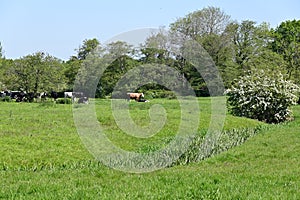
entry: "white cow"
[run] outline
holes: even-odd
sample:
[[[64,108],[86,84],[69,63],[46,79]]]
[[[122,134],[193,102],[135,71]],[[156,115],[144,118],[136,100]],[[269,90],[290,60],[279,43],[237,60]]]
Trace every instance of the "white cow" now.
[[[66,99],[67,98],[71,98],[72,99],[72,103],[76,102],[76,98],[80,98],[84,95],[83,94],[82,92],[64,92],[64,98]]]
[[[64,96],[65,100],[65,102],[67,98],[71,98],[72,102],[73,104],[74,102],[76,99],[76,98],[73,94],[73,92],[64,92]]]

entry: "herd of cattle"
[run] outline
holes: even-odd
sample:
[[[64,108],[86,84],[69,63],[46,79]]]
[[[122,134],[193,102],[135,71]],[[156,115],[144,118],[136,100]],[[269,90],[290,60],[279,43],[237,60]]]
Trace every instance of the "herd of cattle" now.
[[[16,102],[34,102],[34,100],[41,99],[39,100],[44,101],[48,98],[52,98],[55,102],[58,98],[70,98],[72,101],[72,103],[76,102],[79,103],[83,103],[87,104],[88,102],[88,97],[87,97],[81,92],[59,92],[51,91],[50,93],[44,92],[38,93],[34,93],[32,92],[28,93],[21,91],[2,91],[1,90],[0,95],[1,98],[8,97],[12,99],[15,99]]]
[[[0,98],[9,97],[12,99],[15,99],[16,102],[34,102],[35,99],[39,99],[44,102],[47,98],[51,98],[55,101],[59,98],[71,99],[73,104],[74,103],[79,103],[88,104],[89,102],[89,98],[82,92],[58,92],[52,91],[49,93],[45,92],[39,93],[34,93],[32,92],[28,93],[21,91],[1,91],[0,94]],[[149,102],[148,100],[144,99],[144,94],[142,93],[126,93],[126,97],[125,99],[130,101],[132,99],[136,101],[137,102]]]

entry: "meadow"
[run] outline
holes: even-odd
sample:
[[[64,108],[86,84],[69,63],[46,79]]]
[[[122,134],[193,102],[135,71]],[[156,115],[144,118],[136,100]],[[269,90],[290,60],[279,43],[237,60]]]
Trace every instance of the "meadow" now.
[[[300,195],[300,164],[300,137],[299,133],[300,115],[300,106],[293,107],[295,117],[294,121],[276,125],[267,125],[250,119],[235,117],[227,114],[225,119],[224,130],[240,130],[262,126],[268,127],[260,130],[258,134],[250,138],[243,144],[199,162],[192,162],[187,165],[177,165],[149,173],[128,173],[115,170],[105,166],[91,155],[83,144],[77,132],[73,118],[72,106],[67,104],[39,103],[10,103],[2,102],[0,112],[0,175],[1,181],[0,198],[5,199],[298,199]],[[160,104],[165,108],[168,115],[167,122],[162,130],[154,136],[146,139],[129,136],[118,129],[111,111],[110,100],[99,100],[95,102],[97,119],[103,126],[106,135],[114,144],[128,151],[143,152],[154,151],[165,146],[174,136],[177,130],[180,116],[179,107],[177,100],[155,99],[149,103],[142,103],[130,102],[129,107],[131,116],[136,124],[145,125],[149,123],[149,108],[155,104]],[[207,129],[211,119],[210,98],[200,98],[200,121],[199,134]],[[73,108],[74,109],[84,109],[84,105]]]

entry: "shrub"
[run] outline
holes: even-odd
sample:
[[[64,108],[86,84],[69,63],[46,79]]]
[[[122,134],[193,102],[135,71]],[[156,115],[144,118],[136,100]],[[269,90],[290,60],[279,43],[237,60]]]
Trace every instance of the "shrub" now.
[[[174,92],[166,90],[149,90],[147,91],[143,94],[146,94],[144,95],[150,98],[161,98],[176,99],[176,96]]]
[[[56,101],[57,104],[72,104],[72,100],[68,98],[58,98]]]
[[[269,123],[277,123],[285,121],[290,118],[292,113],[289,109],[290,106],[296,104],[298,99],[299,87],[288,80],[285,80],[282,74],[278,72],[274,72],[261,70],[254,70],[247,75],[242,77],[233,85],[231,89],[229,89],[224,93],[229,96],[227,101],[229,110],[233,115],[246,117],[255,119]]]

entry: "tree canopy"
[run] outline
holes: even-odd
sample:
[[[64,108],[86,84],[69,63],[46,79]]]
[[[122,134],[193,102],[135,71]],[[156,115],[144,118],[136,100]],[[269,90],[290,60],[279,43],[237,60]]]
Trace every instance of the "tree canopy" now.
[[[150,35],[138,49],[122,41],[116,41],[106,45],[102,45],[97,38],[85,39],[76,51],[76,55],[72,56],[65,62],[46,53],[39,52],[16,59],[5,59],[4,51],[0,42],[0,82],[1,90],[19,90],[36,93],[47,90],[68,91],[72,90],[78,73],[89,75],[97,72],[87,67],[89,55],[94,62],[92,67],[102,59],[111,61],[105,68],[96,89],[96,97],[103,97],[111,95],[118,81],[130,70],[141,65],[158,64],[170,67],[177,71],[176,80],[187,80],[198,96],[205,96],[209,95],[207,84],[191,63],[178,53],[172,44],[174,36],[181,39],[177,41],[177,47],[181,46],[182,51],[184,41],[191,39],[199,43],[210,56],[222,77],[226,88],[232,86],[234,80],[239,78],[252,69],[260,69],[275,70],[284,74],[288,74],[288,78],[300,85],[300,60],[300,20],[285,21],[272,30],[266,22],[259,24],[251,20],[236,21],[218,7],[208,7],[189,13],[170,24],[168,29],[161,28],[159,32]],[[167,90],[166,87],[153,84],[147,84],[135,90]],[[124,84],[124,90],[131,89]],[[153,74],[153,76],[160,76],[160,74]],[[79,80],[85,82],[87,78]],[[93,55],[96,51],[97,55]]]
[[[299,72],[300,66],[300,20],[291,20],[293,21],[288,20],[288,21],[283,22],[276,28],[271,30],[272,34],[272,38],[273,40],[270,45],[272,50],[280,55],[282,55],[287,64],[287,70],[289,77],[290,78],[295,80],[299,85],[300,81],[299,80],[300,76]]]

